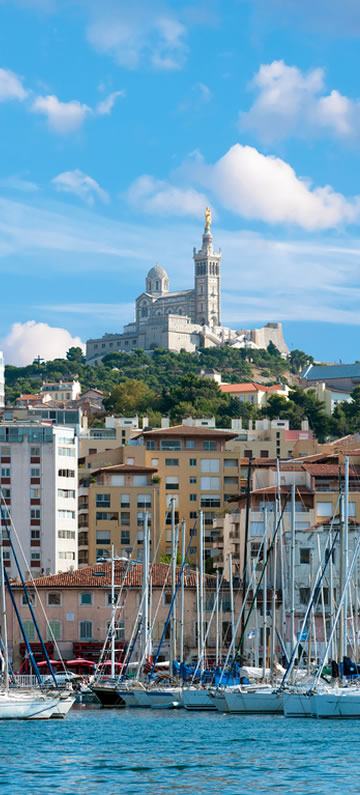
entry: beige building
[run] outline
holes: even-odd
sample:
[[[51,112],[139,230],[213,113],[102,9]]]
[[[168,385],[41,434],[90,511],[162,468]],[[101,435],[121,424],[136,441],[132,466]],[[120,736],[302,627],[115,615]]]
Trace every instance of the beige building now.
[[[79,380],[74,380],[67,382],[43,382],[41,389],[41,393],[49,399],[63,402],[76,400],[81,395],[81,386]]]
[[[289,392],[289,387],[280,384],[270,386],[263,384],[258,384],[254,382],[244,383],[228,383],[220,382],[219,386],[221,393],[229,394],[242,402],[247,402],[259,408],[266,406],[270,395],[278,395],[287,399]]]
[[[276,458],[285,459],[294,457],[294,451],[297,443],[306,444],[313,439],[313,432],[309,429],[307,420],[303,420],[301,430],[289,430],[289,420],[274,419],[274,420],[265,419],[248,422],[248,429],[243,428],[242,420],[233,419],[232,424],[232,430],[237,431],[237,436],[232,442],[228,443],[227,447],[239,453],[241,457],[250,458]]]

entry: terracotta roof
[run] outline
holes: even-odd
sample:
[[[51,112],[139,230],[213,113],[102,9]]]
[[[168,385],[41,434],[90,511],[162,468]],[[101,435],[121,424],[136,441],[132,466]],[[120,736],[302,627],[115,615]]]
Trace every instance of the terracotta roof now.
[[[124,473],[128,472],[129,473],[153,473],[157,472],[157,468],[155,467],[140,466],[136,465],[122,464],[112,465],[100,467],[96,470],[92,471],[91,476],[93,476],[102,472],[109,473],[109,474],[117,472]]]
[[[34,585],[38,588],[105,588],[111,587],[111,562],[105,561],[94,565],[75,570],[36,578],[33,582],[29,580],[26,585],[30,588]],[[126,561],[115,561],[115,584],[127,587],[142,588],[143,566],[140,562],[131,565],[125,579],[124,576],[128,565]],[[160,563],[153,566],[152,571],[152,579],[153,587],[163,587],[165,581],[170,587],[171,583],[171,573],[169,565]],[[186,587],[196,588],[196,570],[186,568],[184,580]],[[212,575],[205,575],[207,588],[211,587],[216,588],[216,578]],[[18,580],[13,580],[11,584],[15,588],[22,587]],[[180,575],[180,567],[176,568],[176,580]],[[96,576],[99,571],[105,572],[105,576]]]
[[[307,465],[305,461],[302,466],[307,471],[312,475],[316,476],[333,477],[337,478],[339,474],[339,469],[341,469],[341,474],[344,475],[345,473],[345,466],[342,464],[340,468],[337,464],[325,464],[318,463],[308,464]],[[349,473],[350,477],[357,477],[360,473],[360,465],[351,465],[350,471]]]
[[[265,392],[282,390],[282,385],[274,385],[270,386],[263,384],[258,384],[254,382],[249,382],[247,383],[227,383],[219,384],[220,390],[225,393],[230,392],[238,393],[257,392],[261,391]]]
[[[200,436],[210,438],[219,438],[223,437],[231,439],[238,437],[238,432],[221,429],[216,429],[199,426],[178,425],[167,428],[155,429],[147,431],[142,431],[133,438],[139,438],[141,435],[147,438],[153,436],[174,436],[179,437]]]
[[[327,526],[331,524],[332,518],[329,517],[328,519],[324,519],[324,520],[304,529],[303,532],[310,532],[316,530],[321,527]],[[360,524],[357,520],[350,517],[349,516],[348,522],[349,520],[349,525],[352,525],[354,527],[360,526]],[[336,514],[334,518],[339,519],[339,514]],[[337,526],[337,524],[335,521],[334,525]]]

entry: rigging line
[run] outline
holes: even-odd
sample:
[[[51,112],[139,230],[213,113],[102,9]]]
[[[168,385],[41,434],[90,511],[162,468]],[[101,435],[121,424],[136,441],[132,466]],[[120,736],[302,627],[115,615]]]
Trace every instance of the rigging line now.
[[[11,548],[23,588],[26,599],[35,628],[40,641],[41,647],[49,668],[50,673],[54,682],[55,686],[57,686],[57,682],[55,674],[51,664],[49,656],[44,642],[42,637],[29,595],[26,585],[13,544],[9,528],[5,516],[4,509],[0,498],[0,513]]]
[[[45,623],[51,639],[59,656],[64,672],[66,672],[66,669],[59,646],[53,632],[42,601],[41,597],[30,568],[29,566],[30,580],[34,591],[37,596],[41,610],[45,619]],[[11,513],[1,490],[0,488],[0,503],[2,501],[5,505],[11,527],[13,531],[26,567],[29,565],[27,560],[19,537],[12,519]]]
[[[41,675],[34,657],[30,644],[28,640],[22,620],[16,603],[14,595],[7,572],[4,565],[3,569],[5,580],[13,607],[15,612],[26,647],[29,657],[32,666],[40,687],[42,683]]]
[[[283,517],[288,500],[288,495],[286,495],[283,506],[268,549],[265,562],[250,606],[246,620],[245,620],[238,647],[234,656],[230,673],[231,673],[236,663],[244,641],[245,634],[256,599],[259,592],[264,575],[265,570],[267,567],[276,539]],[[274,583],[274,587],[276,587],[276,583]]]
[[[335,532],[334,537],[328,552],[327,551],[328,544],[331,537],[336,512],[340,499],[340,493],[337,502],[331,523],[326,544],[324,550],[325,562],[323,566],[320,564],[313,581],[313,586],[310,597],[299,634],[297,642],[295,645],[290,658],[290,662],[281,682],[281,686],[284,686],[293,668],[297,652],[300,644],[302,640],[302,636],[314,606],[317,602],[320,592],[322,581],[325,575],[326,569],[333,553],[338,536],[340,532],[340,526]]]
[[[103,645],[96,668],[94,674],[95,678],[97,677],[100,667],[103,667],[103,660],[105,653],[106,647],[109,640],[112,639],[112,634],[115,629],[111,627],[111,622],[110,624]],[[129,559],[125,572],[121,573],[123,574],[121,585],[116,601],[115,606],[115,615],[116,617],[116,612],[119,608],[126,578],[130,570],[131,564],[131,559]],[[115,577],[115,570],[114,575]]]
[[[191,684],[193,684],[195,678],[200,666],[201,666],[204,656],[204,651],[206,647],[207,642],[211,626],[215,613],[219,599],[220,592],[224,578],[225,572],[225,566],[224,566],[221,577],[220,581],[219,586],[216,592],[216,596],[207,628],[206,634],[204,640],[203,646],[201,650],[201,655],[197,662],[197,664],[192,677]]]

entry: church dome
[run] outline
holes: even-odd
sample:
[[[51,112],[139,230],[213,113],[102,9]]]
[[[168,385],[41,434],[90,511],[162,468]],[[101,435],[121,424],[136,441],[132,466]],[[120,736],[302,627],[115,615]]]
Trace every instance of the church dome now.
[[[147,275],[147,279],[164,279],[162,278],[168,279],[168,274],[161,266],[157,265],[150,269]]]
[[[157,265],[151,268],[146,277],[146,291],[153,294],[157,295],[161,295],[163,293],[167,293],[169,288],[169,281],[168,276],[166,272],[161,266]]]

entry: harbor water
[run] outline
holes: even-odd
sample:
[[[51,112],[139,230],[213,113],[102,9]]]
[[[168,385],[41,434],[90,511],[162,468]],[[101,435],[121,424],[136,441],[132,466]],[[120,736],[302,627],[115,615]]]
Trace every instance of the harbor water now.
[[[160,793],[223,793],[234,795],[245,793],[296,793],[300,795],[321,795],[329,793],[359,793],[360,763],[360,723],[356,721],[323,721],[307,719],[286,719],[281,716],[248,716],[214,713],[187,713],[183,711],[107,710],[83,709],[70,711],[66,721],[24,722],[3,722],[0,726],[0,779],[1,795],[43,794],[68,795],[75,793],[82,795],[152,795]]]

